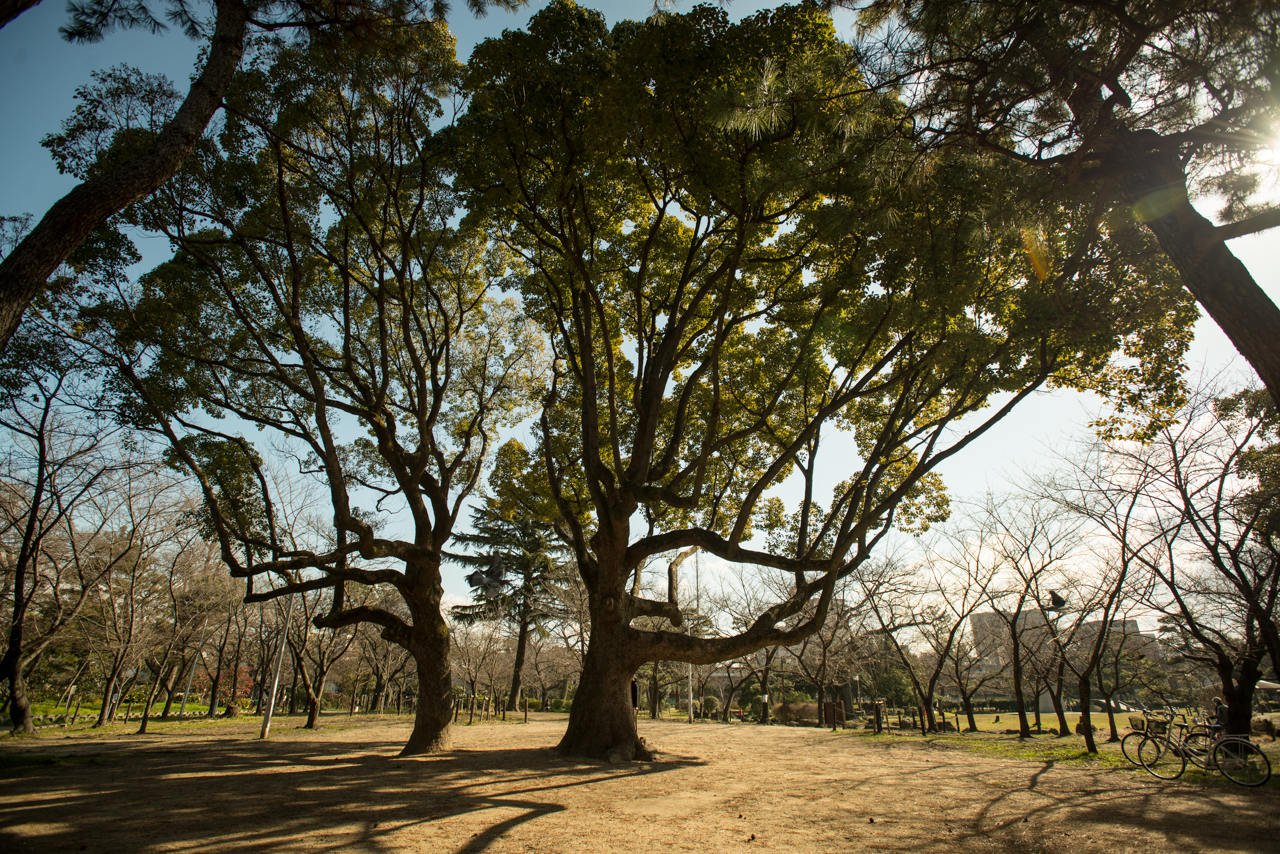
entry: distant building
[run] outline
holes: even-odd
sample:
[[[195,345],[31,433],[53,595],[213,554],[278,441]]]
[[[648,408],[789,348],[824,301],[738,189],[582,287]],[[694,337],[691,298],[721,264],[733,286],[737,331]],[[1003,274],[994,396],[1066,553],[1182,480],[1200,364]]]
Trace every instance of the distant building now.
[[[970,614],[969,620],[974,652],[979,662],[974,671],[977,676],[1003,671],[1012,663],[1012,649],[1010,623],[1010,615],[992,612]],[[1051,628],[1043,612],[1037,609],[1020,612],[1015,621],[1021,646],[1023,660],[1027,661],[1040,652],[1043,647],[1052,642]]]
[[[969,622],[977,664],[973,671],[976,676],[1008,672],[1012,662],[1012,648],[1009,615],[992,612],[971,614]],[[1031,665],[1037,657],[1054,651],[1053,627],[1045,612],[1039,609],[1030,609],[1019,614],[1016,621],[1024,666]],[[1110,621],[1108,645],[1111,650],[1155,661],[1163,660],[1163,652],[1155,636],[1142,632],[1136,619]],[[1073,657],[1089,655],[1104,624],[1102,619],[1081,624],[1070,639],[1067,653]],[[1046,693],[1037,699],[1041,712],[1052,711],[1050,701]],[[1068,632],[1069,628],[1063,624],[1058,630]]]
[[[1161,661],[1164,657],[1163,652],[1155,636],[1141,631],[1137,619],[1111,620],[1108,643],[1112,649],[1154,661]],[[1073,640],[1073,646],[1082,651],[1091,650],[1104,623],[1099,620],[1085,623],[1079,627]]]

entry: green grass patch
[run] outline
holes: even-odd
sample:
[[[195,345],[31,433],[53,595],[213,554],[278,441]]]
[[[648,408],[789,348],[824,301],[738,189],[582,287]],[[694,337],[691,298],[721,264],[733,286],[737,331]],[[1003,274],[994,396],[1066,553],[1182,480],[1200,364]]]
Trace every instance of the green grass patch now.
[[[1131,764],[1123,755],[1118,742],[1097,741],[1098,754],[1086,753],[1082,737],[1073,736],[1061,739],[1050,735],[1036,735],[1029,739],[1021,739],[1016,736],[990,733],[950,734],[931,734],[924,742],[944,748],[963,750],[976,754],[1013,760],[1096,769],[1130,770],[1145,777],[1145,770]],[[1216,771],[1201,769],[1189,761],[1181,781],[1234,789],[1240,788]],[[1261,788],[1280,791],[1280,744],[1255,741],[1271,762],[1272,778]],[[905,735],[883,737],[909,738]]]
[[[988,734],[975,733],[964,735],[943,734],[929,737],[929,742],[943,746],[963,749],[977,753],[1025,761],[1075,764],[1084,767],[1132,767],[1120,752],[1118,744],[1098,743],[1099,753],[1087,752],[1082,738],[1071,736],[1060,738],[1053,736],[1034,736],[1030,739]]]

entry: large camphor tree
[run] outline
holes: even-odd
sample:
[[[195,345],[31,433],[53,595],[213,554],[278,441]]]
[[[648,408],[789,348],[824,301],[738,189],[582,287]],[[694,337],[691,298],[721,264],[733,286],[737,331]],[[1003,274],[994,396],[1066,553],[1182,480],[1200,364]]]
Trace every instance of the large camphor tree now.
[[[267,42],[229,91],[227,121],[169,185],[128,214],[138,226],[168,236],[176,255],[129,287],[105,293],[85,315],[84,336],[95,341],[112,369],[116,404],[124,420],[163,439],[172,460],[199,480],[207,523],[233,575],[249,579],[249,602],[327,589],[327,605],[313,623],[329,630],[370,622],[414,657],[419,681],[415,723],[406,754],[446,748],[452,708],[448,625],[441,611],[441,558],[465,501],[479,480],[496,428],[520,417],[520,404],[537,397],[540,346],[519,311],[489,293],[505,266],[476,230],[456,228],[446,146],[432,126],[457,74],[453,38],[442,26],[399,29],[375,41],[315,39]],[[328,507],[318,532],[308,538],[284,523],[282,496],[262,455],[270,453],[316,481]],[[395,590],[404,609],[383,607],[358,586]]]
[[[1099,207],[1113,207],[1128,223],[1148,229],[1189,290],[1260,376],[1274,400],[1280,403],[1280,310],[1226,245],[1227,240],[1280,225],[1280,206],[1252,201],[1274,172],[1280,140],[1280,40],[1280,4],[1273,0],[930,0],[839,0],[834,4],[862,9],[876,86],[907,91],[913,132],[930,145],[967,140],[984,150],[1043,171],[1047,180],[1092,192]],[[1224,200],[1223,225],[1216,225],[1192,207],[1191,198],[1215,194]],[[1123,221],[1116,220],[1111,230],[1121,234]]]
[[[561,751],[622,759],[644,754],[627,695],[630,678],[644,661],[715,662],[806,637],[826,620],[837,583],[865,562],[893,525],[916,529],[946,515],[946,495],[934,470],[1036,389],[1056,384],[1089,387],[1159,408],[1170,406],[1192,306],[1140,231],[1099,242],[1100,213],[1066,194],[1048,195],[1033,209],[1008,205],[1030,179],[1015,163],[979,155],[924,155],[891,134],[900,105],[891,98],[847,95],[850,54],[836,39],[829,19],[812,7],[783,7],[731,25],[723,12],[707,7],[607,29],[601,16],[560,0],[536,15],[526,32],[509,32],[476,48],[469,70],[473,100],[458,128],[470,207],[524,265],[509,281],[552,342],[555,366],[541,417],[541,453],[589,599],[590,643]],[[648,558],[693,547],[724,560],[783,574],[786,593],[737,632],[705,639],[682,633],[679,602],[649,600],[632,591],[633,576]],[[793,472],[803,497],[788,514],[775,491]],[[816,492],[833,467],[840,480],[824,503]],[[639,629],[636,618],[667,618],[672,628]],[[584,491],[592,512],[583,515],[575,501]]]

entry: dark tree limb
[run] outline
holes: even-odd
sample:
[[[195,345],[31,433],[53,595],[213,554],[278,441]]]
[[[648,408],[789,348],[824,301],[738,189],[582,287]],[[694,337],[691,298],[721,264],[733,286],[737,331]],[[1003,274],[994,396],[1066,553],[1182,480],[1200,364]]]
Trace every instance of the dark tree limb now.
[[[651,616],[666,618],[676,629],[683,625],[683,616],[678,606],[669,602],[664,602],[637,597],[632,597],[633,616],[638,617]]]
[[[97,177],[80,184],[52,206],[39,223],[0,264],[0,348],[6,346],[24,312],[52,274],[99,225],[118,212],[153,193],[181,168],[223,100],[242,56],[247,29],[247,9],[242,0],[217,0],[217,21],[205,67],[178,110],[147,151]]]
[[[1280,208],[1274,208],[1237,222],[1224,224],[1215,228],[1212,233],[1214,238],[1224,241],[1274,228],[1280,226]]]
[[[0,0],[0,27],[2,27],[26,11],[38,5],[42,0]]]
[[[1185,287],[1228,337],[1257,373],[1274,401],[1280,402],[1280,310],[1223,242],[1224,234],[1193,207],[1184,197],[1167,212],[1153,217],[1145,223],[1180,274]],[[1128,176],[1118,182],[1125,198],[1136,205],[1187,185],[1181,164],[1171,157],[1162,157],[1145,174]]]

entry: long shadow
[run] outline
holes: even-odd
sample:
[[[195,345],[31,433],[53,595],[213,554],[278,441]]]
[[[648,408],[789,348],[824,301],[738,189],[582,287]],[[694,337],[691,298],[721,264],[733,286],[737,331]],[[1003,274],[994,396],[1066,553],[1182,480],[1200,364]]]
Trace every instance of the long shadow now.
[[[457,751],[437,756],[398,758],[399,743],[269,742],[204,743],[193,749],[148,748],[63,755],[54,765],[11,765],[0,782],[0,851],[127,851],[225,849],[248,852],[277,850],[299,836],[318,849],[377,852],[391,850],[386,838],[409,827],[431,835],[434,846],[478,853],[517,826],[565,809],[553,792],[659,774],[701,763],[677,756],[658,763],[613,766],[564,760],[545,748]],[[451,839],[440,825],[448,819],[500,809],[491,821],[481,817],[467,826],[482,831],[465,839]]]
[[[961,789],[973,794],[958,797],[948,810],[950,823],[959,831],[944,841],[919,849],[945,851],[964,843],[978,842],[984,848],[1018,853],[1062,847],[1043,837],[1049,828],[1056,837],[1068,831],[1075,837],[1113,832],[1116,827],[1149,832],[1161,837],[1166,851],[1190,853],[1216,848],[1260,854],[1275,854],[1280,836],[1280,792],[1237,789],[1188,783],[1155,783],[1142,772],[1125,769],[1064,769],[1059,772],[1065,776],[1089,775],[1089,785],[1057,784],[1046,776],[1055,769],[1055,762],[1011,761],[1001,767],[985,763],[973,768],[960,757],[953,756],[938,764],[906,768],[886,763],[883,769],[864,776],[855,788],[870,790],[927,788],[942,777],[949,783],[968,781]]]

